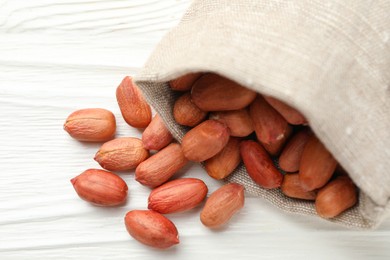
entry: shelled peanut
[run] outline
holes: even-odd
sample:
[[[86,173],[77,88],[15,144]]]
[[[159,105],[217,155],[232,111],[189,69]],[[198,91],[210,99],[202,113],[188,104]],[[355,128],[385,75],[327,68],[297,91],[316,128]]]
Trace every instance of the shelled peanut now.
[[[80,198],[96,205],[103,206],[116,206],[122,204],[126,201],[128,191],[128,187],[125,181],[114,173],[103,170],[97,169],[88,169],[76,177],[70,180],[73,186]]]
[[[179,244],[179,235],[176,227],[173,222],[161,214],[157,212],[150,210],[130,210],[126,215],[124,219],[125,225],[128,232],[133,238],[142,243],[149,246],[162,249],[168,248],[174,245]]]
[[[182,212],[201,205],[209,190],[203,181],[192,178],[171,179],[190,161],[203,163],[209,176],[218,180],[226,178],[243,162],[249,176],[256,184],[265,189],[280,189],[283,194],[294,199],[314,200],[318,215],[325,218],[334,218],[357,203],[357,189],[347,175],[338,176],[334,174],[338,163],[311,130],[305,117],[292,107],[273,97],[261,95],[228,79],[213,73],[194,73],[182,76],[168,83],[173,90],[181,93],[171,111],[177,123],[190,128],[179,144],[173,137],[161,117],[157,114],[152,118],[151,108],[146,102],[141,92],[130,77],[125,77],[117,89],[116,94],[118,104],[123,118],[130,126],[143,129],[142,138],[128,137],[115,138],[116,124],[115,118],[111,112],[103,109],[87,109],[76,111],[69,116],[64,126],[65,130],[78,141],[104,142],[94,158],[102,168],[111,171],[135,170],[135,181],[152,189],[148,201],[148,210],[137,210],[129,211],[125,218],[125,224],[129,234],[142,243],[153,247],[166,248],[179,243],[178,233],[174,224],[162,214]],[[114,173],[97,169],[89,169],[71,181],[77,193],[84,200],[102,206],[113,206],[123,204],[127,197],[127,186],[123,179]],[[210,195],[201,212],[200,219],[205,226],[215,228],[226,224],[244,205],[244,187],[235,183],[225,185]],[[276,159],[279,163],[279,168],[273,163]],[[150,150],[156,151],[150,157]]]
[[[110,111],[100,108],[90,108],[86,109],[81,109],[74,112],[69,115],[64,125],[64,130],[68,132],[69,135],[75,139],[80,141],[93,142],[102,142],[107,141],[113,138],[115,134],[116,130],[116,122],[114,114]]]
[[[208,227],[213,228],[218,228],[226,224],[235,213],[241,209],[244,205],[244,189],[241,185],[234,183],[230,183],[223,186],[217,190],[212,193],[208,199],[201,213],[200,217],[202,224]]]

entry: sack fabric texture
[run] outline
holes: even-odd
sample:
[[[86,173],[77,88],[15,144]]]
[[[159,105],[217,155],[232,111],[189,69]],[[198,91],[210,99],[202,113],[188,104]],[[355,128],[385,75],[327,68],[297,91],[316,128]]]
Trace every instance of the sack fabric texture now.
[[[360,190],[358,205],[337,217],[330,220],[353,228],[364,229],[377,227],[389,213],[390,203],[390,11],[390,1],[386,0],[327,0],[195,0],[178,25],[163,38],[143,68],[135,78],[136,84],[140,87],[148,101],[161,116],[174,136],[179,142],[188,129],[177,124],[172,116],[172,109],[177,93],[170,91],[167,81],[191,72],[212,72],[222,75],[258,92],[276,97],[301,111],[305,116],[314,132],[348,173]],[[266,190],[255,184],[247,175],[245,168],[242,164],[226,181],[244,184],[248,193],[264,198],[279,208],[288,212],[316,215],[314,203],[287,198],[278,189]]]

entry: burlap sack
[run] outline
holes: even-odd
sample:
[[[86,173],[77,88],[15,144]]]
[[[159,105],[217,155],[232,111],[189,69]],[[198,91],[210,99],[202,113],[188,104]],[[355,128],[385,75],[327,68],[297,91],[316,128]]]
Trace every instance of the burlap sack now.
[[[300,110],[308,119],[312,129],[348,172],[361,191],[358,206],[331,220],[354,228],[370,228],[377,227],[389,211],[390,181],[390,1],[350,0],[346,1],[332,0],[325,1],[301,0],[196,0],[192,5],[179,24],[164,37],[142,70],[135,79],[151,104],[163,118],[176,139],[180,141],[186,130],[174,122],[172,108],[175,95],[165,82],[189,72],[208,71],[220,74],[261,93],[275,96]],[[244,167],[240,166],[228,180],[244,184],[247,192],[266,199],[284,211],[315,215],[314,203],[285,198],[279,190],[264,190],[252,182],[247,175]]]

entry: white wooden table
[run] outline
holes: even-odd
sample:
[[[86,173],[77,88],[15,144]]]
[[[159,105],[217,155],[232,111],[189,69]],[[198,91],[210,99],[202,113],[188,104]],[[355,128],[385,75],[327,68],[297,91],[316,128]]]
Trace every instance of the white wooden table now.
[[[113,111],[117,118],[118,126],[118,136],[140,136],[140,132],[129,127],[122,119],[115,98],[115,88],[125,75],[133,75],[140,69],[155,46],[164,34],[177,23],[189,4],[190,0],[133,0],[123,1],[97,0],[93,1],[69,0],[1,0],[0,5],[0,225],[0,259],[197,259],[208,256],[213,259],[390,259],[390,219],[376,231],[355,231],[346,229],[314,217],[292,215],[282,212],[260,199],[248,196],[244,208],[224,230],[210,231],[199,222],[199,208],[182,214],[172,214],[168,216],[177,226],[180,234],[181,244],[166,251],[155,250],[138,243],[127,234],[123,222],[124,214],[131,209],[145,209],[149,190],[135,182],[133,172],[120,175],[128,182],[130,193],[128,203],[120,208],[103,208],[91,206],[77,197],[69,180],[88,168],[99,168],[98,164],[92,159],[100,145],[80,143],[70,138],[62,128],[65,118],[76,109],[92,107],[102,107]],[[203,179],[211,192],[222,184],[207,176],[199,166],[192,164],[182,171],[182,176],[191,176]]]

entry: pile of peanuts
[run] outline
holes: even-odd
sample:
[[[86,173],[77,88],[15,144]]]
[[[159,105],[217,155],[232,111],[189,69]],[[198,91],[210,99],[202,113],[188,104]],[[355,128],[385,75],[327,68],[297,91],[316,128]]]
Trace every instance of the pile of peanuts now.
[[[279,100],[269,96],[261,95],[228,79],[214,73],[191,73],[183,76],[169,82],[170,88],[179,94],[172,112],[177,123],[190,128],[179,144],[173,137],[158,114],[152,118],[151,108],[136,85],[132,81],[131,77],[125,77],[116,90],[117,101],[124,120],[132,127],[143,129],[142,138],[130,137],[115,138],[116,128],[116,120],[112,112],[99,108],[83,109],[73,112],[67,119],[63,127],[72,137],[80,141],[95,142],[104,142],[94,157],[103,169],[88,169],[71,181],[80,198],[99,206],[117,206],[126,202],[128,188],[126,182],[114,172],[129,170],[135,170],[135,180],[152,189],[148,199],[148,210],[132,210],[125,215],[125,225],[129,234],[141,243],[158,248],[166,248],[179,243],[178,232],[175,226],[164,214],[181,212],[200,206],[207,196],[208,188],[202,180],[194,178],[182,178],[174,179],[174,175],[189,162],[203,162],[208,175],[217,180],[226,178],[243,162],[250,178],[261,187],[267,189],[280,189],[284,195],[294,199],[313,200],[318,215],[324,218],[334,218],[357,203],[358,190],[346,173],[331,154],[310,129],[308,122],[300,112]],[[210,228],[217,228],[226,224],[244,205],[244,187],[236,183],[224,184],[209,196],[200,214],[201,223]],[[273,163],[278,160],[279,170]]]

